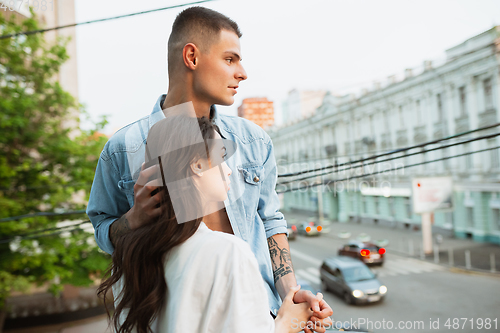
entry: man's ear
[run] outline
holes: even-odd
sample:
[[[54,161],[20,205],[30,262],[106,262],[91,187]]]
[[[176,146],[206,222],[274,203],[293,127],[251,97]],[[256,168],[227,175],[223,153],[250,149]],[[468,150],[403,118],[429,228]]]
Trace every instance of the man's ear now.
[[[194,43],[189,43],[184,46],[183,51],[183,59],[184,63],[188,68],[192,70],[196,69],[197,62],[197,58],[199,53],[199,50]]]

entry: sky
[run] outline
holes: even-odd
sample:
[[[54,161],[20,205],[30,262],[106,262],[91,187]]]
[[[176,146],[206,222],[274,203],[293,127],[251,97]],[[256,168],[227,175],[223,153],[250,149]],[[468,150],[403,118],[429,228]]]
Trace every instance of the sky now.
[[[373,87],[373,81],[386,82],[389,75],[403,76],[405,68],[420,68],[425,60],[444,61],[444,51],[500,23],[500,1],[496,0],[342,0],[311,0],[303,1],[287,0],[218,0],[200,5],[221,12],[237,22],[243,35],[240,41],[244,68],[248,75],[248,80],[241,82],[233,106],[217,107],[221,113],[237,115],[237,108],[245,97],[265,97],[274,102],[276,124],[281,123],[281,105],[290,90],[328,90],[335,94],[355,93],[364,87]],[[107,114],[109,123],[102,132],[108,134],[150,113],[158,97],[167,92],[168,84],[166,61],[166,45],[175,16],[185,7],[76,27],[79,98],[94,121]],[[180,4],[190,1],[75,0],[76,23]]]

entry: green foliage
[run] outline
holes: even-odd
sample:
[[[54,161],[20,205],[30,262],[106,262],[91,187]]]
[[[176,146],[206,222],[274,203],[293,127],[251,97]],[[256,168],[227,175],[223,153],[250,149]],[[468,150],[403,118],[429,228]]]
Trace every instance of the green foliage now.
[[[65,47],[67,40],[59,39],[52,45],[45,41],[43,33],[0,40],[0,165],[0,218],[46,211],[52,212],[82,209],[86,207],[71,198],[78,192],[87,200],[89,193],[98,157],[107,139],[97,133],[106,123],[105,117],[100,123],[94,124],[94,130],[79,130],[79,116],[87,114],[83,108],[57,81],[57,75],[60,67],[68,58]],[[12,290],[25,290],[28,283],[52,283],[51,290],[55,293],[61,290],[61,284],[68,283],[80,286],[88,285],[105,270],[109,262],[109,257],[98,250],[91,233],[77,229],[66,233],[29,239],[21,237],[10,243],[0,243],[0,310],[5,298]],[[9,222],[0,222],[0,241],[39,230],[56,227],[58,222],[68,217],[38,217]],[[40,29],[33,11],[32,18],[25,20],[20,26],[0,15],[0,34]],[[87,217],[82,214],[70,218],[83,220]]]

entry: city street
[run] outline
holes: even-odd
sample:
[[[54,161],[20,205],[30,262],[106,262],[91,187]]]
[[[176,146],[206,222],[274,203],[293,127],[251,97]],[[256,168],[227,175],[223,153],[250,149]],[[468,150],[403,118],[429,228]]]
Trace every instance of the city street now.
[[[488,318],[492,319],[492,326],[489,331],[497,331],[494,320],[498,318],[499,301],[497,292],[500,287],[500,279],[495,276],[488,276],[450,272],[443,266],[391,253],[390,243],[383,267],[373,267],[379,279],[389,289],[384,302],[358,306],[348,305],[339,297],[329,292],[324,293],[324,297],[334,310],[333,321],[352,322],[371,321],[373,326],[360,325],[375,332],[391,331],[386,322],[392,321],[393,326],[392,331],[401,332],[420,331],[449,332],[459,325],[459,331],[466,332],[476,331],[477,325]],[[332,232],[318,237],[309,237],[298,236],[296,240],[290,242],[292,258],[297,277],[310,282],[312,287],[320,289],[319,268],[323,259],[337,254],[337,250],[345,241]],[[383,325],[385,320],[386,328],[375,329],[376,325]],[[401,325],[406,328],[398,329],[398,325],[402,321]],[[435,322],[430,330],[430,321]],[[344,229],[349,230],[349,225],[345,225]],[[447,319],[450,326],[445,326]],[[456,323],[453,329],[454,318]]]

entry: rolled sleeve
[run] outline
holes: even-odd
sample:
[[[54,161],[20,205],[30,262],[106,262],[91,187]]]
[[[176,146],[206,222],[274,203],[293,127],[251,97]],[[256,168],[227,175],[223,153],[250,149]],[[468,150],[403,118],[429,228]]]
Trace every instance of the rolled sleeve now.
[[[261,188],[258,206],[258,213],[265,226],[266,238],[269,238],[277,234],[286,234],[288,237],[287,224],[283,214],[280,211],[280,201],[276,191],[277,173],[277,168],[272,141],[268,136],[267,138],[268,153],[264,165],[264,169],[265,175],[262,183]]]
[[[117,187],[120,180],[120,176],[118,170],[114,167],[112,162],[104,150],[100,156],[98,162],[86,212],[93,225],[96,242],[101,249],[107,253],[112,254],[114,249],[109,237],[109,229],[111,224],[129,210],[129,205],[125,194]]]

